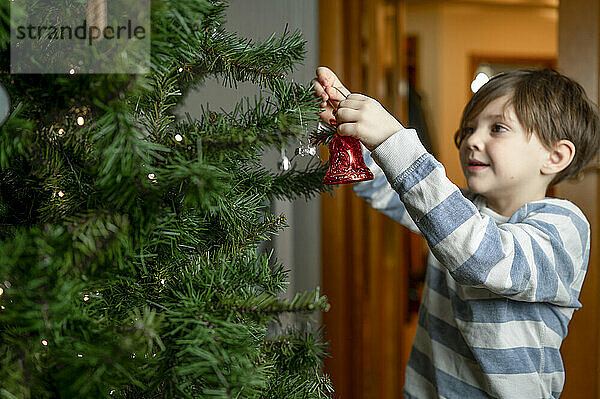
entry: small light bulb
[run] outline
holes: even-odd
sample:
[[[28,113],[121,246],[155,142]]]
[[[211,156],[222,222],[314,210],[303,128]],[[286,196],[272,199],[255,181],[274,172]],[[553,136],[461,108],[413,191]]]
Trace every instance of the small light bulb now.
[[[61,128],[59,129],[57,134],[60,136],[64,135],[65,131],[63,128]]]
[[[72,68],[69,70],[69,74],[73,75],[74,73],[75,75],[75,70],[76,69]]]
[[[179,67],[178,72],[180,72],[180,74],[183,70],[183,68],[181,67]]]
[[[116,391],[113,389],[108,393],[111,395]]]
[[[155,174],[153,173],[149,173],[147,177],[150,179],[155,179]]]
[[[161,281],[160,281],[162,285],[165,285],[166,280],[165,279],[161,279]]]
[[[134,352],[132,355],[132,358],[136,358],[136,354]]]
[[[1,305],[3,306],[0,306],[1,311],[2,310],[5,310],[6,309],[5,306]]]
[[[84,301],[89,301],[90,297],[88,295],[84,295],[83,300]]]
[[[175,137],[174,137],[176,141],[180,142],[184,139],[183,138],[180,134],[176,134]]]
[[[43,346],[47,346],[48,344],[48,343],[44,338],[42,341],[41,339],[41,343]]]
[[[83,354],[77,354],[77,357],[82,358],[83,356]]]
[[[64,192],[60,191],[59,190],[57,194],[60,198],[64,197],[65,193],[64,195]]]
[[[3,295],[4,291],[3,288],[0,287],[0,296]]]
[[[79,116],[77,119],[77,124],[80,126],[84,125],[85,121],[83,117]]]

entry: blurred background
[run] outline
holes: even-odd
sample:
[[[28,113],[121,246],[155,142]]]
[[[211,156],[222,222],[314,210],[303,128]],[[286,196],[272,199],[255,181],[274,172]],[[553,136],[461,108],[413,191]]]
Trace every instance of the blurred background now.
[[[417,128],[425,145],[445,166],[449,178],[460,187],[465,185],[453,139],[464,106],[474,91],[496,73],[526,66],[555,68],[580,82],[594,102],[598,103],[600,4],[596,0],[231,0],[228,14],[227,28],[244,36],[265,39],[273,32],[281,33],[287,24],[289,30],[301,29],[307,42],[305,63],[291,78],[308,85],[318,65],[326,65],[334,70],[350,90],[375,97],[406,126]],[[267,245],[290,269],[290,284],[295,291],[321,286],[330,301],[331,310],[315,320],[324,325],[331,355],[324,368],[332,377],[338,398],[349,399],[375,398],[382,399],[401,398],[405,367],[413,338],[425,264],[426,246],[421,238],[374,211],[353,194],[350,186],[339,186],[334,195],[289,203],[276,201],[271,205],[276,212],[285,214],[290,228]],[[592,251],[588,274],[582,293],[583,309],[576,312],[562,350],[566,369],[565,398],[600,398],[600,357],[598,244],[599,218],[598,161],[576,181],[563,183],[552,191],[552,195],[570,199],[582,208],[592,224]],[[200,106],[209,102],[212,108],[231,108],[241,97],[257,95],[254,87],[225,88],[217,82],[207,82],[206,86],[189,96],[181,112],[197,113]],[[263,161],[266,167],[276,168],[284,153],[278,150],[265,154]],[[304,143],[294,143],[284,150],[289,159]],[[291,162],[299,167],[310,159],[297,157]],[[320,156],[328,158],[324,148]]]

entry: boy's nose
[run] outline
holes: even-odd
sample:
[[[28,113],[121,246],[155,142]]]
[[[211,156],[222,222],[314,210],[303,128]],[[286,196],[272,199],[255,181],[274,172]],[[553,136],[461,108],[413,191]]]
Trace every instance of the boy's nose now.
[[[471,148],[480,150],[483,148],[484,140],[483,134],[481,130],[482,129],[478,129],[466,137],[464,141],[468,148]]]

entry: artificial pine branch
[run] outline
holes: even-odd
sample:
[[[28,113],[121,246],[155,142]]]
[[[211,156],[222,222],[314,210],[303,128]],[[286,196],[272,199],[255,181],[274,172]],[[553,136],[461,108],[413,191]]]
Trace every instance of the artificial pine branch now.
[[[188,86],[193,86],[194,82],[204,79],[206,74],[215,74],[223,79],[225,83],[234,86],[240,81],[248,81],[268,86],[281,79],[298,63],[302,60],[304,53],[304,42],[299,31],[290,34],[286,29],[280,37],[273,35],[262,43],[241,38],[220,28],[221,21],[218,15],[222,15],[223,3],[215,2],[211,5],[203,1],[197,3],[206,7],[204,11],[192,6],[191,1],[165,1],[165,6],[160,11],[156,10],[153,16],[156,27],[153,38],[153,44],[156,49],[153,55],[153,64],[162,70],[172,67],[172,60],[176,58],[187,76]],[[195,19],[194,14],[201,18]],[[172,32],[179,32],[175,36]]]
[[[316,122],[317,105],[310,88],[301,86],[292,82],[278,82],[273,89],[270,99],[258,98],[252,105],[247,98],[238,103],[230,113],[218,113],[206,108],[201,108],[201,115],[198,121],[181,122],[173,128],[173,132],[180,133],[185,137],[196,138],[201,138],[202,142],[208,144],[207,157],[216,151],[236,150],[252,153],[267,146],[282,146],[290,139],[304,138],[307,134],[304,128]]]
[[[324,189],[322,185],[323,179],[328,168],[327,164],[314,164],[308,163],[303,171],[293,168],[279,175],[273,180],[268,194],[274,198],[282,199],[302,197],[309,199],[319,194],[325,190],[331,192],[332,188],[328,187]]]
[[[205,28],[204,35],[200,35],[199,48],[205,57],[186,66],[186,71],[193,73],[217,73],[222,76],[225,84],[234,87],[241,81],[248,81],[262,85],[271,86],[279,79],[283,79],[293,66],[302,59],[305,52],[301,33],[297,31],[291,34],[286,29],[280,37],[272,35],[264,42],[256,44],[249,40],[237,38],[234,34],[228,33],[220,29]]]
[[[10,4],[7,2],[2,2],[0,5],[0,52],[4,52],[8,49],[10,42]],[[4,70],[3,65],[0,64],[0,70]]]
[[[324,311],[328,310],[328,306],[326,297],[320,295],[318,287],[316,290],[309,292],[297,293],[292,300],[282,300],[272,295],[266,293],[243,298],[225,296],[219,299],[219,307],[230,309],[234,311],[248,316],[261,318],[283,313],[288,312],[299,314],[310,314],[316,310]]]
[[[97,121],[92,132],[91,138],[97,148],[101,148],[95,186],[97,191],[102,193],[104,200],[120,208],[130,208],[134,206],[138,194],[146,190],[151,183],[147,177],[152,171],[152,165],[157,161],[163,160],[163,153],[171,151],[169,148],[144,139],[142,132],[134,126],[129,115],[127,106],[118,101],[113,101],[110,105],[104,107],[105,114]]]
[[[13,162],[18,162],[20,158],[27,155],[28,148],[31,144],[32,139],[31,135],[33,126],[32,122],[19,116],[23,110],[23,104],[18,104],[11,113],[5,123],[0,128],[0,169],[4,170],[9,168]]]
[[[322,329],[313,332],[309,327],[300,329],[292,329],[285,334],[276,336],[260,344],[265,348],[263,352],[264,359],[273,364],[272,373],[277,375],[278,383],[270,386],[264,398],[317,398],[330,397],[333,393],[333,386],[328,376],[321,373],[319,369],[321,360],[326,354],[327,346],[322,341]],[[297,370],[304,370],[299,374]]]

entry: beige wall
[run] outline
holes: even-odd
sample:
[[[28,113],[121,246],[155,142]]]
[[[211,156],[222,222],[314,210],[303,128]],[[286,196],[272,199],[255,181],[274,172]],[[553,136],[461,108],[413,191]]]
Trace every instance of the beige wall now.
[[[538,57],[556,57],[558,44],[558,9],[544,7],[518,7],[514,6],[451,4],[439,2],[422,2],[407,4],[407,33],[417,35],[419,43],[418,51],[419,63],[419,85],[431,126],[433,144],[436,152],[436,156],[444,165],[451,180],[463,188],[465,184],[458,160],[458,153],[453,143],[453,135],[458,125],[463,108],[470,96],[471,68],[470,56],[475,55],[500,56],[521,58]]]

